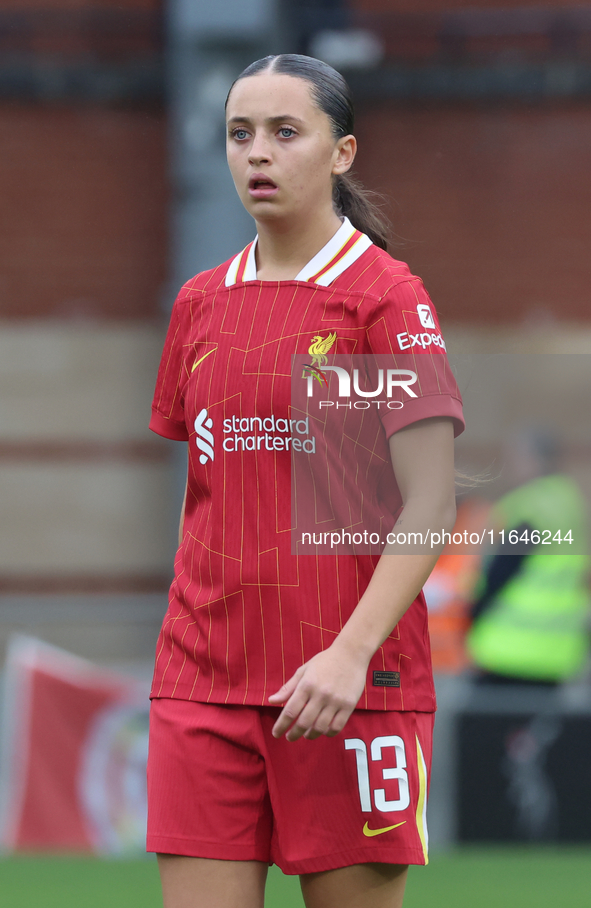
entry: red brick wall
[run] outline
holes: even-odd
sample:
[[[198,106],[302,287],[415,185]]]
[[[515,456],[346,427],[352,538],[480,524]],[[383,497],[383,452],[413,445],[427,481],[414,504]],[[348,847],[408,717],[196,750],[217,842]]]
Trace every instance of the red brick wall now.
[[[161,3],[154,0],[127,0],[124,4],[109,0],[85,2],[85,0],[45,0],[41,2],[22,0],[17,4],[0,0],[0,56],[17,54],[36,55],[40,58],[51,56],[53,60],[83,56],[95,63],[102,60],[120,60],[132,57],[145,59],[161,49],[163,38]]]
[[[166,275],[168,214],[166,120],[158,94],[143,101],[123,100],[104,106],[65,95],[55,97],[49,86],[49,100],[31,95],[30,99],[0,101],[0,318],[81,316],[123,318],[149,318],[158,313],[162,287]],[[16,66],[16,72],[39,67],[51,83],[54,67],[105,67],[107,81],[109,66],[141,65],[157,67],[162,48],[161,0],[0,0],[0,55],[5,66]]]
[[[381,38],[386,62],[430,63],[446,61],[506,61],[543,60],[549,57],[556,58],[589,56],[591,52],[591,34],[588,17],[579,13],[589,9],[589,4],[562,0],[542,4],[534,0],[490,0],[484,3],[468,0],[351,0],[350,6],[354,24],[374,31]]]
[[[7,104],[0,106],[0,289],[0,317],[85,315],[119,318],[149,317],[157,313],[162,285],[165,279],[167,243],[167,209],[165,119],[163,113],[126,109],[42,107]]]
[[[590,296],[591,278],[591,121],[589,105],[572,103],[564,106],[466,108],[452,106],[414,109],[388,104],[358,110],[357,133],[360,144],[357,169],[366,186],[384,192],[391,201],[390,211],[395,231],[407,240],[401,248],[392,250],[394,255],[409,262],[426,283],[443,318],[476,321],[514,321],[530,315],[536,318],[543,312],[560,318],[587,319],[591,316]]]
[[[540,0],[348,0],[348,4],[351,8],[367,12],[410,13],[435,12],[442,12],[461,9],[498,9],[528,7],[572,8],[588,6],[588,3],[574,0],[551,0],[547,3]]]
[[[99,9],[142,10],[158,10],[162,8],[162,0],[0,0],[0,11],[43,10],[95,10]]]

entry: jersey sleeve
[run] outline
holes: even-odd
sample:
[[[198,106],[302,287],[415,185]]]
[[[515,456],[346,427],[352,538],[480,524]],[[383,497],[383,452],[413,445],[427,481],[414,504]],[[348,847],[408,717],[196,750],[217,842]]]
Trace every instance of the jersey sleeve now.
[[[152,407],[152,414],[149,426],[155,433],[174,440],[187,441],[189,436],[185,420],[183,400],[183,390],[188,378],[188,370],[184,354],[187,350],[183,315],[186,305],[182,300],[182,290],[174,305],[159,367]]]
[[[460,393],[446,355],[446,349],[434,307],[420,279],[413,276],[408,280],[397,283],[381,299],[367,333],[371,352],[376,355],[388,354],[389,362],[394,356],[394,368],[417,374],[413,384],[396,389],[394,398],[400,405],[399,409],[380,410],[380,415],[387,437],[415,422],[430,417],[448,417],[452,419],[456,438],[465,427]]]

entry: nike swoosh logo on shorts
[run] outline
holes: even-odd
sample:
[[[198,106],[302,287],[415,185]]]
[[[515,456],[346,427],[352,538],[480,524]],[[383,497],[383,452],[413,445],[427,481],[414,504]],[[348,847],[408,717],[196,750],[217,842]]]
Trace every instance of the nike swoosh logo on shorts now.
[[[363,834],[366,836],[371,837],[382,834],[403,825],[407,821],[403,821],[399,823],[391,826],[375,829],[370,829],[367,821],[363,828]]]

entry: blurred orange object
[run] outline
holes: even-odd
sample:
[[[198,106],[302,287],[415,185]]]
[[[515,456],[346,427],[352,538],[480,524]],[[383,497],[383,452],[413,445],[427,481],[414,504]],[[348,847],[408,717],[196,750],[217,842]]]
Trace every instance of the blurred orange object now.
[[[473,544],[468,541],[470,534],[481,534],[486,527],[491,503],[473,496],[459,505],[453,535],[461,534],[462,542],[448,542],[424,588],[428,608],[433,670],[440,673],[457,674],[466,668],[470,661],[465,648],[465,637],[469,624],[468,606],[479,574],[484,547],[480,542]]]

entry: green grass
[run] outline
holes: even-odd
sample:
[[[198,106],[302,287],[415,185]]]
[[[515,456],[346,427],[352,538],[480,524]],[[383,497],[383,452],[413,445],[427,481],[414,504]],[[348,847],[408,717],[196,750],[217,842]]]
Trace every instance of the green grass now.
[[[427,868],[415,867],[410,869],[404,908],[493,908],[589,908],[591,904],[591,847],[576,847],[568,848],[515,846],[511,847],[465,848],[448,854],[435,856]]]
[[[112,860],[104,861],[96,858],[19,856],[0,860],[0,906],[8,908],[162,908],[156,860]]]
[[[512,848],[466,848],[435,856],[428,868],[411,868],[404,908],[588,908],[591,904],[591,848],[530,848],[520,846]],[[156,862],[152,859],[132,861],[79,858],[22,856],[0,859],[0,905],[7,908],[162,908]],[[285,877],[274,867],[270,870],[265,908],[303,908],[297,877]]]

